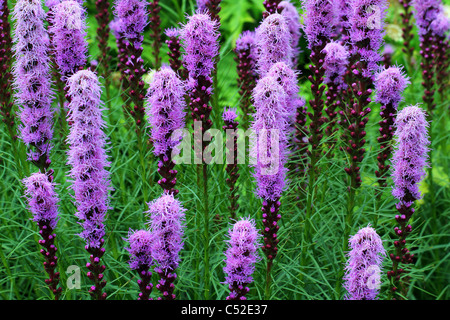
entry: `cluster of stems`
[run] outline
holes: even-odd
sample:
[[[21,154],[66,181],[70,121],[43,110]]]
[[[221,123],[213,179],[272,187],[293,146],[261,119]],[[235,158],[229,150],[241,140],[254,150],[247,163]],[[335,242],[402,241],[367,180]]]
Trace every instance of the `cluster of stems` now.
[[[15,118],[13,112],[13,106],[14,104],[12,100],[11,90],[12,78],[11,68],[12,48],[11,29],[9,21],[9,13],[8,2],[7,0],[3,0],[0,9],[0,72],[0,113],[2,117],[2,120],[5,124],[12,139],[16,140],[15,127]]]
[[[161,31],[160,24],[161,26],[160,12],[161,8],[159,4],[159,0],[154,0],[149,2],[149,26],[151,31],[150,36],[152,40],[152,45],[154,60],[154,69],[157,70],[161,67],[160,51],[161,45]]]

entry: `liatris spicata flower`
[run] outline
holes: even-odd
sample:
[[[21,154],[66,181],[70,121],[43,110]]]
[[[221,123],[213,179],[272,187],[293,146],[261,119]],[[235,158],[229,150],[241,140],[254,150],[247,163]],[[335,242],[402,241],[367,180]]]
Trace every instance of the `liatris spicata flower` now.
[[[237,128],[239,124],[236,120],[237,116],[237,110],[233,108],[225,108],[222,117],[225,124],[223,127],[226,133],[227,155],[226,153],[227,164],[226,169],[228,176],[226,180],[227,185],[229,188],[229,196],[230,204],[229,208],[230,212],[230,218],[235,220],[236,216],[236,212],[239,207],[237,203],[239,196],[237,193],[238,187],[236,183],[240,175],[238,172],[237,159],[237,138],[238,140]]]
[[[174,28],[170,28],[165,31],[166,36],[170,39],[166,40],[168,47],[169,51],[168,51],[170,67],[171,67],[173,71],[177,73],[182,80],[186,80],[187,77],[186,70],[182,68],[181,51],[181,46],[179,38],[179,29]]]
[[[147,1],[143,0],[116,0],[114,13],[119,25],[119,30],[118,34],[123,38],[122,41],[125,48],[125,55],[121,61],[123,64],[120,68],[123,74],[122,81],[123,86],[126,92],[123,96],[125,105],[124,106],[125,110],[133,117],[137,126],[136,129],[139,137],[143,128],[145,111],[144,104],[145,93],[144,84],[142,77],[145,72],[144,66],[144,62],[141,56],[143,49],[143,33],[148,20]],[[128,96],[131,101],[127,101]]]
[[[15,42],[14,49],[15,62],[14,67],[14,87],[16,91],[16,102],[19,106],[20,118],[22,123],[19,127],[20,137],[27,146],[34,147],[28,153],[29,160],[41,170],[44,174],[51,162],[49,156],[51,148],[53,117],[51,106],[52,98],[50,67],[48,53],[48,36],[44,26],[45,13],[40,0],[18,0],[15,6],[12,18],[16,21],[14,35]]]
[[[225,282],[229,287],[230,293],[226,300],[246,300],[245,296],[249,291],[248,285],[252,283],[253,279],[252,275],[254,271],[256,263],[260,260],[257,251],[260,245],[260,234],[256,228],[254,219],[246,218],[242,218],[234,224],[228,233],[228,247],[225,253],[226,259],[225,258],[226,265],[223,269],[226,274]]]
[[[176,130],[183,129],[185,125],[185,114],[184,110],[185,106],[185,102],[184,98],[185,92],[183,83],[172,69],[168,67],[164,67],[153,75],[153,79],[148,90],[146,111],[151,128],[151,137],[154,147],[153,153],[159,158],[158,167],[158,173],[163,177],[157,183],[167,192],[175,194],[179,191],[175,189],[177,170],[174,169],[175,164],[172,159],[172,156],[178,153],[177,147],[180,143],[180,139],[175,139],[171,136]]]
[[[350,26],[349,19],[352,9],[351,5],[351,1],[345,0],[336,0],[332,1],[333,5],[333,22],[332,20],[333,28],[333,39],[338,40],[342,43],[340,44],[345,44],[349,39],[349,30]]]
[[[413,12],[412,11],[411,0],[399,0],[400,5],[403,6],[404,12],[401,12],[400,15],[402,19],[402,27],[403,47],[402,51],[407,54],[409,60],[410,60],[414,50],[414,46],[412,45],[412,41],[414,37],[414,33],[412,31],[413,24],[412,23]]]
[[[419,189],[419,184],[425,175],[425,168],[427,165],[427,156],[429,141],[427,132],[428,124],[425,113],[419,106],[408,106],[399,112],[396,119],[395,144],[395,150],[392,160],[393,170],[392,174],[394,185],[392,193],[395,198],[400,199],[396,207],[399,214],[394,217],[399,225],[394,230],[398,240],[394,241],[395,253],[391,253],[390,257],[393,263],[392,270],[387,273],[388,277],[391,281],[391,294],[395,296],[398,293],[405,296],[407,292],[407,279],[402,274],[406,273],[406,269],[400,268],[400,264],[406,265],[413,262],[414,254],[411,254],[406,247],[406,238],[412,231],[412,226],[408,223],[415,210],[413,207],[414,201],[421,198],[421,193]]]
[[[325,53],[324,61],[323,65],[325,69],[325,75],[326,77],[324,81],[327,85],[327,92],[325,93],[326,99],[325,103],[326,107],[324,110],[328,117],[325,133],[330,140],[327,142],[328,152],[327,156],[332,157],[332,152],[330,152],[334,147],[337,141],[333,136],[337,130],[335,126],[337,122],[336,119],[337,113],[336,109],[344,105],[342,90],[347,88],[344,78],[348,65],[349,53],[346,48],[338,42],[332,41],[327,43],[323,50]]]
[[[220,4],[222,0],[197,0],[197,4],[198,12],[205,12],[205,10],[207,10],[213,20],[217,21],[218,24],[220,24],[220,20],[219,13],[221,9]]]
[[[375,101],[381,104],[381,110],[380,115],[382,119],[379,123],[380,127],[378,141],[380,143],[381,153],[377,156],[378,164],[378,169],[375,173],[378,179],[379,186],[383,188],[387,186],[385,174],[389,171],[390,166],[385,162],[390,160],[392,150],[391,141],[393,136],[394,124],[397,113],[398,104],[401,102],[403,92],[410,82],[408,77],[406,76],[401,67],[394,66],[383,70],[375,75],[375,84],[376,96]]]
[[[256,111],[251,129],[256,136],[256,140],[250,150],[250,154],[254,161],[254,176],[257,184],[256,195],[263,200],[262,210],[264,243],[263,250],[267,258],[266,281],[266,297],[269,297],[270,283],[270,273],[273,263],[278,251],[277,245],[279,241],[277,235],[279,228],[278,222],[281,218],[279,211],[281,204],[279,200],[286,184],[286,175],[287,169],[285,168],[287,143],[287,128],[289,124],[289,115],[287,103],[289,101],[289,97],[283,88],[273,76],[266,76],[259,80],[253,92],[253,98]]]
[[[105,125],[102,115],[101,103],[100,99],[101,93],[100,85],[97,77],[91,70],[81,70],[70,77],[67,82],[68,88],[68,94],[70,98],[68,120],[72,123],[68,140],[70,147],[68,154],[68,163],[71,167],[70,176],[73,180],[72,186],[75,196],[77,211],[76,215],[81,221],[84,230],[79,234],[87,243],[85,247],[90,254],[90,263],[87,263],[88,276],[95,284],[89,289],[92,299],[105,299],[107,294],[101,292],[107,282],[102,278],[105,265],[101,265],[100,261],[105,252],[104,245],[105,228],[104,223],[107,210],[110,209],[108,195],[110,188],[109,173],[105,168],[109,166],[105,149],[106,143],[106,136],[102,129]]]
[[[269,71],[271,66],[277,62],[284,62],[290,66],[292,63],[291,35],[286,20],[281,14],[273,13],[263,20],[256,30],[256,43],[258,52],[257,65],[257,70],[261,78]]]
[[[60,276],[59,272],[55,272],[57,265],[57,259],[56,255],[57,249],[54,243],[57,234],[53,233],[56,227],[58,219],[58,205],[57,207],[58,198],[54,189],[54,183],[52,183],[52,177],[47,174],[40,173],[34,173],[29,177],[23,180],[25,187],[25,194],[27,197],[30,210],[33,215],[33,219],[38,225],[39,229],[39,233],[42,238],[38,243],[44,248],[39,251],[45,258],[44,266],[45,270],[49,277],[45,281],[54,295],[55,300],[58,300],[62,291],[61,287],[58,287]]]
[[[127,249],[130,255],[129,265],[131,269],[136,270],[140,278],[137,282],[141,292],[139,294],[138,300],[151,300],[150,295],[152,291],[153,285],[151,282],[152,273],[149,268],[154,264],[152,256],[152,243],[153,239],[152,234],[146,230],[135,231],[129,230],[127,241],[131,247]]]
[[[349,244],[350,252],[348,252],[348,259],[345,269],[346,273],[344,279],[345,281],[344,286],[348,293],[345,298],[348,300],[376,300],[379,292],[380,280],[380,272],[382,267],[382,263],[386,254],[380,237],[375,230],[370,225],[361,229],[353,236],[349,240]]]
[[[150,231],[153,237],[152,250],[152,256],[157,264],[155,270],[161,278],[155,287],[162,293],[162,297],[159,297],[158,300],[171,300],[175,299],[174,290],[174,282],[177,278],[175,271],[177,268],[180,260],[179,253],[183,246],[182,238],[183,236],[185,210],[180,201],[174,198],[173,194],[169,193],[163,193],[160,197],[149,204],[149,211],[147,212],[150,216]]]
[[[392,66],[392,57],[394,53],[394,48],[393,46],[389,44],[385,44],[384,48],[383,46],[382,59],[382,63],[385,69],[386,69]]]
[[[299,43],[301,36],[301,29],[300,16],[298,12],[296,7],[288,0],[284,0],[279,3],[278,8],[282,15],[285,19],[288,26],[289,31],[291,35],[291,43],[290,45],[292,49],[292,65],[296,68],[298,61],[298,57],[301,52],[299,45]]]
[[[435,41],[434,49],[435,53],[436,69],[436,81],[438,88],[438,92],[440,95],[441,101],[445,101],[444,93],[446,88],[448,88],[448,81],[445,81],[448,79],[450,72],[449,68],[450,62],[449,57],[450,41],[449,37],[450,25],[450,19],[442,10],[431,24],[430,26],[435,35]]]
[[[158,70],[161,66],[161,61],[159,56],[161,44],[161,31],[160,24],[161,26],[160,12],[161,8],[159,4],[159,0],[153,0],[148,3],[149,7],[149,24],[151,31],[150,36],[153,42],[152,43],[153,52],[154,60],[154,69]]]
[[[110,55],[108,55],[110,48],[108,45],[109,36],[110,32],[110,26],[109,28],[110,19],[109,6],[110,8],[109,0],[96,0],[95,5],[96,5],[97,13],[95,16],[98,24],[96,40],[98,43],[98,47],[100,52],[98,65],[100,66],[101,74],[105,81],[105,89],[109,94],[109,87],[110,81],[109,72],[110,68],[109,63],[111,59]],[[106,99],[109,100],[109,95],[108,93]]]
[[[212,73],[214,69],[215,59],[218,54],[218,39],[219,35],[217,22],[211,18],[208,14],[198,13],[188,18],[190,19],[183,27],[180,33],[183,43],[183,47],[185,51],[183,62],[185,67],[189,74],[188,84],[187,85],[189,90],[191,115],[194,121],[201,121],[201,132],[197,135],[202,137],[205,132],[211,128],[212,124],[210,117],[212,107],[208,105],[209,103],[213,88],[213,84]],[[203,140],[201,150],[203,151],[207,144]],[[202,158],[198,153],[196,156]]]
[[[79,70],[81,70],[85,67],[87,60],[87,42],[85,38],[87,34],[86,30],[86,12],[82,5],[76,1],[68,0],[60,3],[52,7],[52,13],[49,31],[52,37],[52,44],[55,56],[56,63],[61,74],[66,79]]]
[[[249,115],[253,112],[251,104],[251,95],[256,83],[258,77],[255,71],[256,67],[256,60],[258,56],[255,40],[255,32],[251,31],[243,31],[236,41],[235,53],[236,53],[235,61],[238,63],[237,67],[238,77],[237,82],[240,89],[239,93],[241,97],[240,102],[240,106],[242,111],[243,117],[242,123],[245,129],[247,129],[249,124]]]
[[[14,140],[16,136],[15,131],[15,118],[13,112],[13,103],[11,95],[12,75],[11,71],[12,65],[12,47],[13,43],[11,37],[11,30],[9,20],[8,22],[9,16],[8,0],[0,0],[0,70],[2,71],[0,74],[0,115],[2,116],[2,120],[5,124],[12,139]]]

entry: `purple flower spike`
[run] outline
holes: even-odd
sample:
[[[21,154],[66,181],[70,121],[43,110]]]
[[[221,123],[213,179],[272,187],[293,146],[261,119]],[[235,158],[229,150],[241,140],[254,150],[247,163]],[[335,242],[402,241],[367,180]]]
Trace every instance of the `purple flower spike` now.
[[[344,278],[345,281],[344,286],[348,293],[345,298],[348,300],[376,300],[379,292],[381,270],[383,260],[386,254],[381,238],[372,227],[368,226],[359,230],[355,235],[350,238],[349,243],[350,252],[348,254],[348,260],[345,269],[346,272]]]
[[[271,66],[277,62],[284,62],[290,66],[292,63],[291,35],[285,18],[281,14],[273,13],[263,20],[259,27],[256,30],[256,44],[258,49],[257,70],[262,78],[269,70]]]
[[[185,102],[184,98],[185,92],[183,83],[172,69],[168,67],[164,67],[154,74],[152,82],[148,90],[146,111],[151,128],[151,137],[154,147],[154,154],[160,158],[158,166],[158,172],[164,179],[157,181],[165,191],[176,195],[179,191],[174,189],[176,182],[176,177],[177,171],[173,169],[175,164],[172,160],[172,156],[179,153],[178,146],[181,139],[173,139],[172,135],[177,130],[183,129],[185,125],[185,114],[184,110],[185,106]]]
[[[399,213],[395,218],[399,226],[394,228],[395,236],[399,239],[394,241],[395,253],[390,254],[393,265],[391,270],[387,273],[388,277],[391,281],[391,296],[397,299],[397,293],[406,296],[408,289],[408,282],[402,274],[407,273],[404,269],[400,267],[400,264],[408,265],[415,262],[415,258],[406,247],[406,239],[412,231],[409,221],[415,211],[413,207],[414,201],[421,198],[421,194],[418,185],[425,175],[425,169],[427,166],[429,138],[427,130],[429,125],[426,119],[425,112],[417,106],[409,106],[399,112],[396,119],[395,144],[395,149],[392,161],[393,167],[392,175],[394,183],[394,188],[391,194],[399,200],[396,208]]]
[[[303,30],[306,36],[308,43],[308,48],[312,50],[316,47],[320,47],[323,48],[332,36],[333,28],[333,14],[334,12],[332,2],[328,0],[306,0],[303,2],[304,18],[304,23]]]
[[[52,44],[56,59],[56,63],[63,77],[69,77],[76,72],[84,68],[87,61],[87,42],[85,38],[87,34],[86,30],[86,13],[84,7],[76,1],[69,0],[63,1],[52,8],[51,23],[49,31],[52,36]]]
[[[33,220],[38,224],[40,231],[39,233],[43,239],[38,242],[43,248],[41,252],[45,258],[44,267],[50,278],[45,281],[53,293],[56,301],[58,300],[62,290],[58,285],[60,279],[59,272],[55,272],[57,265],[57,260],[56,253],[57,249],[54,242],[56,236],[53,232],[56,227],[58,219],[58,208],[57,203],[59,200],[54,189],[54,185],[51,181],[51,177],[46,174],[40,173],[35,173],[23,180],[25,187],[25,194],[27,197],[30,210],[33,215]]]
[[[227,185],[229,188],[229,196],[230,204],[229,208],[230,212],[230,218],[235,220],[236,216],[236,212],[239,207],[237,203],[239,196],[237,193],[238,187],[236,183],[240,175],[238,172],[237,159],[237,142],[238,136],[237,131],[239,123],[236,120],[237,116],[237,110],[234,108],[225,108],[223,113],[222,118],[225,124],[223,127],[226,133],[226,145],[227,143],[226,164],[227,162],[226,170],[229,177],[226,180]]]
[[[158,265],[155,270],[161,277],[159,283],[156,287],[162,294],[162,299],[167,300],[171,300],[175,299],[174,290],[174,282],[176,278],[176,270],[180,262],[179,253],[183,246],[182,238],[184,230],[184,218],[186,209],[184,209],[180,201],[174,198],[173,194],[167,193],[163,193],[160,197],[149,204],[149,211],[147,212],[150,216],[150,231],[154,240],[152,246],[152,256]]]
[[[376,74],[375,79],[376,96],[375,100],[382,104],[380,115],[382,119],[379,123],[380,127],[379,131],[381,136],[377,138],[381,148],[381,153],[377,156],[378,164],[378,169],[375,173],[378,179],[379,187],[387,187],[385,174],[389,171],[390,166],[385,162],[389,161],[392,151],[391,143],[394,131],[394,124],[397,113],[397,108],[399,103],[402,99],[402,94],[403,92],[409,84],[409,79],[405,74],[401,67],[389,67]]]
[[[138,283],[141,292],[139,295],[138,300],[151,300],[150,295],[152,291],[153,285],[151,282],[151,278],[152,274],[150,268],[153,264],[153,259],[151,254],[152,242],[153,241],[152,234],[146,230],[135,231],[129,230],[127,241],[131,247],[126,249],[129,250],[130,258],[129,264],[131,269],[136,270],[139,275],[140,279]]]
[[[111,190],[109,179],[109,173],[105,168],[109,166],[105,149],[106,143],[106,136],[102,129],[105,125],[102,115],[100,96],[101,92],[99,80],[91,70],[80,70],[67,80],[68,94],[70,98],[68,119],[71,123],[68,141],[70,148],[68,155],[68,164],[72,167],[69,174],[73,181],[72,187],[74,191],[77,209],[76,215],[82,222],[83,230],[80,236],[87,241],[86,250],[91,254],[88,268],[93,275],[93,279],[96,289],[90,291],[92,299],[106,299],[106,294],[101,292],[107,281],[97,278],[105,269],[99,262],[104,253],[103,247],[105,232],[104,222],[107,210],[110,209],[108,195],[108,191]]]
[[[240,89],[239,93],[241,96],[240,105],[243,115],[243,123],[244,129],[247,129],[249,124],[249,116],[253,111],[252,109],[251,94],[254,88],[258,77],[255,71],[258,54],[256,45],[255,32],[249,31],[243,31],[236,41],[236,46],[235,51],[236,55],[235,60],[238,64],[237,68],[238,76],[238,86]]]
[[[230,229],[228,234],[229,238],[228,243],[228,248],[225,253],[226,259],[225,258],[226,265],[223,270],[227,275],[224,282],[229,285],[230,293],[226,300],[245,300],[245,296],[249,290],[247,286],[253,282],[252,274],[253,274],[255,268],[255,264],[260,260],[257,251],[260,246],[260,241],[261,235],[256,228],[254,219],[246,218],[242,218],[234,224],[232,229]]]
[[[439,15],[443,12],[443,6],[441,0],[422,0],[420,1],[416,0],[412,0],[411,2],[414,8],[414,16],[418,27],[419,35],[423,37],[432,30],[432,26],[433,22],[435,27],[438,22],[439,25],[438,19]]]
[[[332,1],[333,5],[333,24],[334,28],[333,33],[333,38],[340,41],[344,45],[349,39],[349,29],[350,27],[349,18],[352,10],[351,5],[351,1],[345,0],[336,0]]]
[[[170,28],[165,30],[165,34],[169,39],[165,41],[168,46],[169,52],[168,51],[170,67],[179,75],[182,80],[186,80],[187,77],[186,70],[182,69],[181,50],[181,44],[179,38],[179,29],[174,28]]]
[[[28,159],[39,168],[42,173],[46,171],[50,163],[49,153],[52,147],[50,143],[53,136],[53,113],[51,107],[52,98],[50,64],[48,54],[48,35],[44,26],[45,13],[40,0],[18,0],[15,6],[12,19],[15,20],[15,28],[14,37],[15,41],[14,52],[15,59],[14,70],[14,87],[16,91],[16,102],[19,106],[20,119],[22,123],[19,127],[20,136],[24,143],[33,148],[28,153]]]
[[[159,0],[153,0],[148,3],[149,7],[149,24],[151,31],[150,36],[152,40],[153,55],[155,60],[154,63],[154,69],[157,70],[161,67],[161,60],[159,56],[161,44],[161,27],[160,29],[161,22],[160,13],[161,7],[159,4]]]
[[[292,49],[292,65],[296,66],[298,61],[298,57],[301,52],[299,45],[300,37],[301,39],[301,29],[300,16],[296,7],[288,0],[279,2],[278,7],[279,11],[281,11],[281,15],[285,18],[291,37],[291,43],[290,45]]]

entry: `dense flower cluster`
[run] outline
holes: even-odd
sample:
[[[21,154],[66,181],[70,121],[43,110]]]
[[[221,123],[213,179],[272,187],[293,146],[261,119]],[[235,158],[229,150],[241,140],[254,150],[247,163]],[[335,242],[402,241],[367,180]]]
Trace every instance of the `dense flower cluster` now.
[[[149,268],[153,265],[153,259],[151,254],[152,250],[152,244],[153,238],[151,233],[147,230],[141,230],[135,231],[129,230],[127,241],[131,247],[127,248],[130,255],[130,259],[129,264],[131,269],[136,270],[139,275],[138,285],[140,289],[139,297],[138,300],[151,300],[150,296],[153,287],[151,280],[152,273]]]
[[[177,269],[180,260],[179,253],[183,246],[184,218],[186,209],[184,209],[180,201],[174,198],[173,194],[169,193],[163,193],[159,198],[148,204],[150,208],[148,212],[150,220],[150,231],[153,237],[152,250],[152,256],[157,264],[155,270],[160,276],[160,280],[156,287],[162,294],[162,299],[167,300],[172,300],[176,298],[173,293],[174,287],[174,282],[176,278],[175,270]]]
[[[53,113],[51,107],[52,98],[50,66],[48,54],[48,35],[44,26],[45,13],[40,0],[19,0],[14,7],[13,18],[15,22],[14,41],[15,39],[14,52],[15,61],[14,68],[14,87],[16,91],[16,102],[19,106],[21,124],[19,127],[20,137],[27,146],[34,147],[28,154],[30,160],[44,173],[50,163],[49,153],[52,147],[51,142],[53,135]]]
[[[69,77],[76,72],[84,68],[87,61],[87,42],[85,38],[87,34],[86,30],[86,12],[82,5],[76,1],[70,0],[63,1],[52,7],[52,13],[49,31],[52,37],[52,45],[55,56],[55,60],[62,76]]]
[[[176,176],[177,172],[174,168],[175,164],[172,159],[172,156],[178,153],[177,147],[182,137],[176,139],[172,136],[175,131],[185,128],[185,114],[184,110],[185,106],[185,102],[184,98],[185,92],[183,83],[172,69],[168,67],[164,67],[153,75],[153,79],[148,90],[147,99],[147,106],[146,110],[151,128],[151,137],[154,147],[153,153],[159,157],[158,171],[163,178],[157,182],[165,191],[177,194],[179,191],[174,189],[176,182]]]
[[[379,292],[380,280],[382,264],[385,255],[386,255],[381,238],[372,227],[368,226],[359,230],[356,234],[349,239],[349,245],[350,251],[348,254],[348,260],[345,269],[346,273],[344,279],[345,281],[344,286],[348,292],[345,299],[352,300],[375,300]]]
[[[104,222],[109,205],[108,191],[110,190],[109,173],[106,169],[108,162],[105,148],[106,144],[106,136],[102,129],[105,125],[102,115],[100,96],[101,92],[99,80],[93,72],[88,70],[81,70],[70,77],[67,82],[68,86],[68,96],[70,97],[68,121],[72,123],[67,141],[71,147],[68,153],[68,163],[71,167],[70,176],[73,180],[72,187],[74,191],[77,209],[76,216],[82,221],[83,231],[79,234],[87,242],[86,249],[91,254],[90,258],[91,262],[87,264],[89,271],[88,276],[96,284],[90,288],[90,292],[93,298],[100,299],[106,298],[106,294],[101,292],[106,283],[103,278],[104,265],[100,265],[100,259],[106,250],[102,247],[104,243],[105,229]]]
[[[165,34],[169,39],[165,41],[168,46],[169,52],[168,50],[169,60],[170,66],[174,72],[175,72],[179,75],[181,79],[185,80],[187,76],[186,74],[186,70],[182,69],[181,50],[181,44],[179,38],[179,29],[174,28],[170,28],[165,30]]]
[[[279,11],[281,11],[281,15],[285,18],[291,37],[290,36],[291,41],[290,46],[292,50],[292,65],[295,67],[298,61],[298,57],[301,52],[299,45],[299,43],[301,36],[301,29],[300,16],[298,12],[296,7],[288,0],[284,0],[279,3],[278,6]]]
[[[229,231],[228,249],[225,253],[226,259],[225,258],[226,265],[223,270],[226,274],[225,283],[229,285],[230,293],[226,300],[246,300],[245,294],[249,291],[248,285],[253,281],[252,275],[254,271],[254,264],[259,261],[259,257],[257,251],[260,245],[259,241],[261,236],[256,228],[254,220],[249,218],[242,218],[238,221],[237,221]]]

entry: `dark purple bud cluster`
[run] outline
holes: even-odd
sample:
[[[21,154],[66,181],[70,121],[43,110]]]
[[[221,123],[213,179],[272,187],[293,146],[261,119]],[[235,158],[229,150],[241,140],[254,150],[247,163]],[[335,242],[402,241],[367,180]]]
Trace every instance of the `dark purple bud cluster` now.
[[[279,3],[283,0],[265,0],[263,3],[264,6],[266,10],[267,11],[263,13],[263,17],[276,12],[280,13],[280,11],[278,7]]]
[[[100,55],[98,63],[101,69],[101,74],[105,80],[105,82],[108,81],[108,83],[104,83],[106,88],[109,84],[109,76],[108,74],[109,68],[109,62],[111,58],[108,54],[110,47],[108,46],[108,42],[110,31],[109,22],[110,24],[110,18],[109,7],[110,5],[108,0],[98,0],[95,2],[97,13],[95,16],[98,24],[96,40],[98,42],[98,46],[100,53]]]
[[[414,37],[414,34],[412,30],[413,26],[412,21],[413,16],[412,7],[409,0],[399,0],[400,5],[403,6],[404,12],[401,12],[400,15],[402,19],[402,27],[403,47],[402,51],[410,57],[412,56],[414,50],[414,46],[412,45],[412,41]]]
[[[165,270],[161,268],[158,267],[154,270],[159,274],[160,278],[156,287],[162,294],[162,297],[158,297],[158,300],[173,300],[177,297],[173,293],[175,287],[174,282],[175,281],[177,277],[176,273],[172,273]]]
[[[182,80],[186,80],[187,76],[187,71],[183,68],[182,64],[181,53],[181,46],[179,36],[179,30],[174,28],[170,28],[165,31],[166,36],[170,38],[165,42],[168,46],[169,64],[173,71],[177,73]]]
[[[262,207],[262,220],[264,228],[263,231],[263,243],[262,249],[267,257],[268,261],[268,266],[271,265],[276,256],[278,252],[278,246],[279,240],[277,235],[279,228],[278,222],[281,218],[279,211],[281,205],[280,201],[276,200],[264,200]]]
[[[154,60],[154,69],[157,70],[161,67],[161,60],[159,56],[160,52],[161,44],[161,31],[160,24],[161,26],[160,12],[161,8],[159,4],[159,0],[154,0],[149,2],[149,26],[151,31],[150,36],[152,40],[152,44]]]
[[[106,284],[103,273],[107,267],[101,263],[101,259],[105,252],[105,248],[101,247],[104,245],[104,239],[100,239],[98,247],[92,247],[86,244],[85,248],[90,255],[89,257],[90,261],[86,264],[87,270],[88,268],[87,276],[94,284],[90,287],[89,292],[93,300],[105,300],[107,296],[107,292],[102,292]]]
[[[210,14],[212,19],[215,20],[219,25],[220,23],[220,18],[219,13],[221,10],[220,4],[222,0],[207,0],[206,4],[205,4]]]

